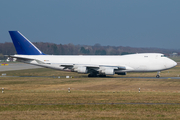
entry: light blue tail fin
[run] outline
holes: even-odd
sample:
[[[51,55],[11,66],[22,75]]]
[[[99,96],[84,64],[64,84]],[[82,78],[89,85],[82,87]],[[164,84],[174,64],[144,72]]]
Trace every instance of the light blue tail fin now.
[[[17,52],[17,54],[24,55],[46,55],[43,53],[33,44],[24,36],[18,31],[9,31],[9,33],[11,37],[12,40]]]

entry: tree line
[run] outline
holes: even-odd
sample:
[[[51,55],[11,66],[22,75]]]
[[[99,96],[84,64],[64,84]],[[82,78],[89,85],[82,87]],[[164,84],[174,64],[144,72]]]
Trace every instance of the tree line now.
[[[174,52],[180,54],[180,50],[167,49],[157,48],[138,48],[132,47],[114,46],[101,46],[100,44],[96,44],[92,46],[88,45],[79,45],[67,44],[61,45],[63,44],[46,43],[42,42],[34,42],[36,43],[32,43],[39,48],[43,53],[51,55],[122,55],[136,53],[162,53],[168,56],[170,54]],[[16,54],[16,51],[14,46],[13,43],[9,42],[4,42],[6,43],[0,43],[0,59],[7,59],[2,55],[12,55]]]

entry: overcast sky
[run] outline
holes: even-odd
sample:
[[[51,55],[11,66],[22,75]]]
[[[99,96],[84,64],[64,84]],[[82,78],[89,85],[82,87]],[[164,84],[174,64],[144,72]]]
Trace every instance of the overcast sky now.
[[[152,47],[174,49],[180,49],[180,0],[0,0],[0,43],[11,42],[10,37],[8,33],[9,30],[18,30],[32,42],[49,42],[59,44],[65,44],[72,43],[75,45],[93,45],[98,43],[104,46],[110,45],[111,46],[119,46],[142,47]]]

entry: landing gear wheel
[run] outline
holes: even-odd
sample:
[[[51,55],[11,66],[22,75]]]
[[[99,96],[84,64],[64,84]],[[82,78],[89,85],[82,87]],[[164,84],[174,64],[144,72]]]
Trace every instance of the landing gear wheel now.
[[[156,78],[160,78],[160,75],[157,75]]]
[[[160,71],[158,71],[156,77],[156,78],[160,78]]]
[[[91,73],[90,75],[89,73],[88,77],[92,77]]]

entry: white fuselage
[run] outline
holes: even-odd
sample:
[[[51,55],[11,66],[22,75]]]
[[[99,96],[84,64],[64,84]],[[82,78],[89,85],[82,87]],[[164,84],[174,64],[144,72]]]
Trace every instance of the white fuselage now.
[[[145,72],[160,71],[164,70],[169,69],[177,65],[177,63],[170,59],[166,57],[165,58],[163,54],[155,53],[141,53],[141,54],[121,55],[117,56],[109,55],[110,56],[101,55],[97,56],[93,55],[84,55],[86,56],[80,55],[14,55],[17,57],[30,59],[34,59],[32,60],[25,60],[21,62],[23,62],[31,64],[38,65],[43,67],[47,67],[57,69],[62,69],[64,68],[60,66],[63,65],[71,65],[90,66],[98,66],[96,67],[105,66],[118,66],[127,68],[124,70],[116,70],[116,72]]]

